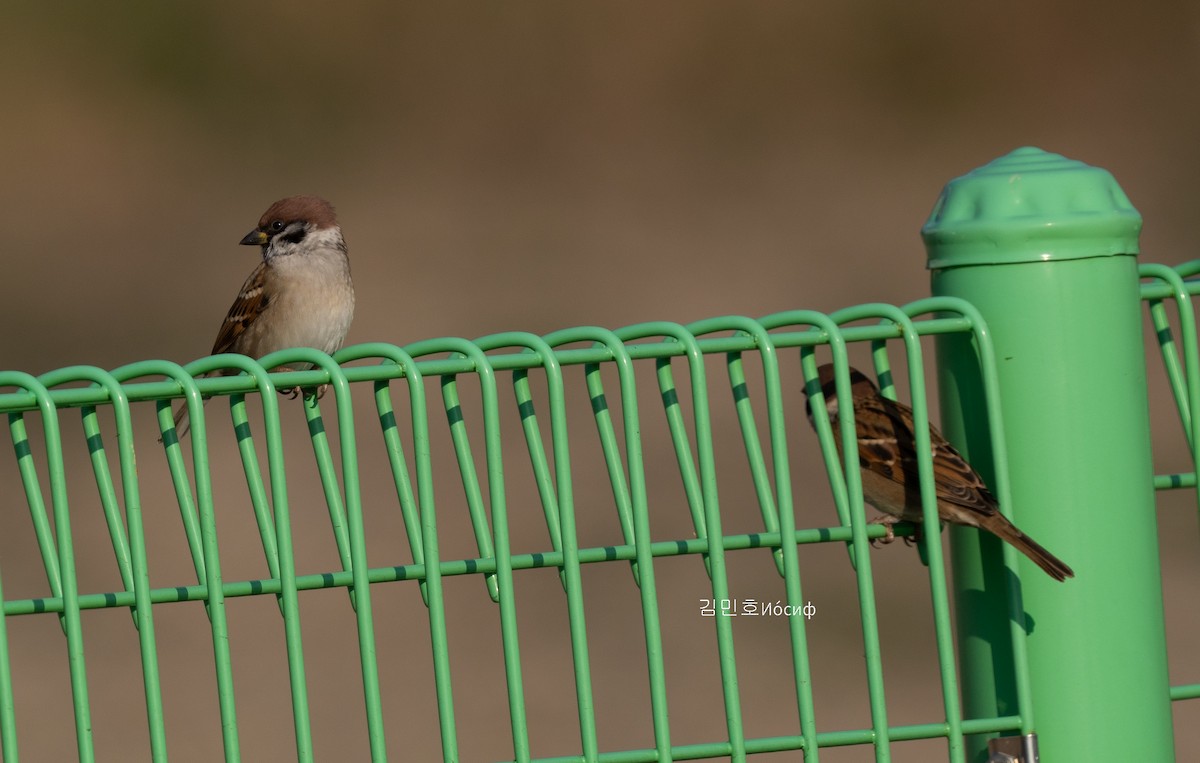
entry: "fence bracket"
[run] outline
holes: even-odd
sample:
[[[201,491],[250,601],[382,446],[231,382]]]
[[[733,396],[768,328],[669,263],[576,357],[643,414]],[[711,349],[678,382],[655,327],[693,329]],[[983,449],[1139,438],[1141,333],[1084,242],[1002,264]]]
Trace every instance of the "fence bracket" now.
[[[1038,763],[1039,760],[1037,734],[1029,734],[1024,736],[1016,736],[1000,737],[990,740],[988,744],[988,750],[989,754],[988,763]]]

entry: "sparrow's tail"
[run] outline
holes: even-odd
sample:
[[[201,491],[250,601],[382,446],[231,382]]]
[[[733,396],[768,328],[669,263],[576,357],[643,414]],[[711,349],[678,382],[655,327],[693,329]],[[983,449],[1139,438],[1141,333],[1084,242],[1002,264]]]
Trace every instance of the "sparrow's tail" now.
[[[988,522],[985,527],[998,537],[1007,542],[1025,555],[1053,578],[1059,581],[1063,581],[1067,578],[1074,577],[1074,572],[1069,566],[1032,539],[1004,517],[998,513],[993,516],[996,521]]]

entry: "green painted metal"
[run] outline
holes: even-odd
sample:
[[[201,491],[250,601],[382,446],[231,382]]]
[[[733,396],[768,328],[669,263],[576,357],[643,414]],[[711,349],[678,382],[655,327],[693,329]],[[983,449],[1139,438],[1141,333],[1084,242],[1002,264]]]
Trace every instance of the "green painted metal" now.
[[[938,339],[940,385],[945,432],[989,479],[997,444],[988,438],[987,410],[1001,410],[1011,495],[1000,499],[1022,528],[1073,566],[1078,577],[1059,584],[1024,560],[1000,559],[1000,542],[968,528],[951,530],[966,711],[971,716],[1022,714],[1021,732],[1037,731],[1043,760],[1173,760],[1173,746],[1151,464],[1146,380],[1136,253],[1141,220],[1108,172],[1025,147],[949,183],[924,229],[934,292],[974,304],[990,328],[999,392],[999,401],[986,401],[980,379],[980,351],[962,335]],[[1011,644],[1013,590],[1019,594],[1025,615],[1014,620],[1027,630],[1030,697],[1019,696]],[[1097,729],[1136,728],[1137,734],[1097,734]],[[982,740],[976,740],[971,754],[982,761]],[[1114,618],[1113,602],[1130,604]]]
[[[1137,254],[1141,217],[1108,171],[1030,147],[1021,148],[948,183],[922,231],[929,255],[928,264],[931,270],[977,265],[1089,259],[1099,256]]]
[[[0,409],[9,413],[18,466],[46,574],[48,597],[3,601],[3,618],[47,614],[61,617],[68,640],[81,760],[94,760],[80,614],[99,608],[130,608],[141,648],[152,756],[165,761],[171,747],[162,720],[153,611],[158,606],[199,602],[209,615],[225,760],[241,760],[240,725],[248,720],[235,702],[226,602],[230,597],[275,596],[282,616],[297,760],[314,759],[306,662],[300,628],[303,593],[337,586],[349,591],[347,614],[356,620],[368,743],[373,761],[400,754],[386,747],[371,586],[407,582],[419,585],[427,609],[443,761],[459,760],[460,736],[450,670],[452,659],[442,583],[444,576],[480,575],[499,605],[512,749],[496,757],[518,761],[562,760],[533,756],[513,582],[522,571],[558,567],[567,603],[579,737],[578,761],[669,760],[715,757],[741,761],[764,751],[804,750],[809,761],[819,761],[821,747],[868,744],[876,761],[890,761],[894,745],[912,739],[945,738],[950,760],[962,760],[965,734],[1018,729],[1022,720],[1014,715],[969,718],[958,704],[944,566],[935,543],[927,550],[945,717],[921,725],[890,724],[869,545],[884,529],[866,522],[855,453],[835,453],[825,421],[823,443],[841,525],[815,526],[797,516],[787,448],[797,426],[785,417],[786,402],[816,370],[813,350],[826,344],[843,367],[849,342],[873,342],[878,374],[890,380],[889,348],[896,342],[910,372],[918,418],[925,418],[920,337],[965,333],[986,349],[988,336],[977,312],[961,301],[933,299],[906,306],[867,305],[830,315],[796,310],[755,320],[731,315],[690,324],[648,323],[613,331],[584,326],[540,337],[514,332],[476,339],[434,339],[401,348],[380,343],[345,348],[333,360],[307,349],[282,353],[259,362],[226,354],[182,366],[151,360],[111,372],[76,367],[36,378],[18,374],[0,376],[14,391],[0,392]],[[782,580],[790,648],[780,664],[795,680],[796,734],[765,738],[747,735],[737,668],[738,647],[729,618],[712,619],[725,718],[722,737],[706,744],[679,744],[672,735],[654,561],[663,557],[694,556],[703,562],[713,601],[730,598],[726,556],[767,549]],[[596,725],[581,565],[628,562],[641,607],[654,748],[646,750],[607,751]],[[822,731],[812,686],[800,565],[805,544],[846,543],[857,585],[871,725],[859,730]],[[81,591],[74,584],[61,445],[47,434],[55,529],[49,523],[22,412],[40,409],[49,433],[64,408],[82,408],[96,485],[124,591]],[[295,569],[276,390],[330,384],[325,404],[305,400],[308,433],[341,569],[301,576]],[[146,578],[146,539],[140,530],[133,444],[124,423],[133,405],[153,405],[196,579],[151,589]],[[566,366],[582,366],[623,545],[583,548],[576,538],[570,445],[565,413]],[[356,461],[363,442],[353,425],[353,384],[370,384],[413,563],[370,568]],[[643,424],[634,367],[651,365],[684,492],[683,506],[696,538],[652,539],[640,431]],[[261,544],[267,578],[232,582],[222,579],[208,455],[216,447],[237,448]],[[704,360],[722,356],[763,531],[727,534],[722,530],[709,382]],[[509,548],[504,475],[516,454],[504,454],[500,435],[500,373],[511,372],[514,397],[550,543],[546,552],[513,554]],[[440,377],[444,410],[479,557],[443,562],[438,537],[438,512],[448,510],[432,490],[429,410],[423,380]],[[18,759],[13,691],[0,622],[0,725],[6,760]],[[456,379],[469,374],[478,378],[484,450],[475,450]],[[115,406],[123,492],[114,490],[97,409]],[[228,397],[235,442],[211,442],[203,402],[207,396]],[[184,396],[190,407],[191,474],[172,424],[170,399]],[[546,379],[549,446],[529,377],[536,372]],[[407,439],[397,429],[393,396],[407,396],[412,428]],[[762,364],[762,389],[746,381],[747,354]],[[326,408],[336,410],[338,458],[327,435]],[[313,363],[312,371],[268,373],[268,366]],[[250,418],[246,395],[262,397],[261,424]],[[612,394],[599,372],[615,365],[618,389]],[[623,454],[612,423],[617,406],[624,435]],[[780,355],[798,348],[800,364],[782,364]],[[203,376],[224,367],[240,372],[232,376]],[[92,381],[92,387],[60,386],[73,379]],[[764,410],[767,432],[760,434],[757,415]],[[266,447],[266,475],[260,468],[260,448]],[[476,469],[487,471],[486,490]]]
[[[45,596],[3,599],[0,608],[0,751],[9,763],[19,760],[21,687],[13,686],[11,617],[55,617],[63,628],[79,761],[108,759],[93,741],[84,623],[94,610],[128,608],[140,658],[150,759],[166,761],[179,745],[164,718],[155,611],[164,606],[203,607],[209,623],[224,760],[243,760],[242,730],[255,710],[237,705],[227,603],[230,598],[274,596],[281,616],[278,647],[286,654],[294,744],[283,756],[314,760],[307,663],[300,618],[309,592],[342,587],[356,630],[365,738],[372,761],[405,760],[384,700],[377,650],[378,585],[416,585],[426,608],[433,673],[429,686],[409,687],[437,708],[442,761],[459,761],[462,739],[451,670],[455,657],[444,579],[478,577],[497,609],[506,688],[496,710],[507,715],[510,738],[489,753],[498,761],[622,763],[706,759],[746,761],[760,754],[797,751],[817,763],[826,747],[862,746],[862,756],[886,763],[910,740],[944,740],[946,761],[979,761],[985,735],[1038,732],[1045,759],[1171,759],[1170,701],[1200,698],[1200,683],[1167,687],[1152,489],[1193,488],[1200,463],[1200,355],[1191,300],[1200,292],[1200,265],[1136,267],[1137,215],[1107,172],[1025,148],[951,184],[926,228],[936,296],[901,306],[867,303],[828,314],[798,309],[763,317],[723,316],[690,323],[650,322],[613,330],[578,326],[541,337],[521,332],[345,348],[334,356],[294,349],[259,360],[224,354],[188,365],[149,360],[110,371],[75,366],[41,375],[0,372],[0,412],[6,412],[32,538],[41,560]],[[867,344],[882,393],[895,398],[899,378],[906,377],[921,455],[929,451],[925,342],[937,340],[945,433],[958,442],[1020,525],[1075,567],[1078,577],[1062,585],[1049,580],[1010,547],[955,527],[950,533],[954,578],[942,554],[929,457],[919,459],[928,586],[941,706],[932,718],[901,726],[890,719],[886,640],[880,636],[870,542],[886,532],[867,520],[856,450],[838,451],[823,406],[815,405],[815,423],[835,512],[825,519],[818,486],[793,484],[790,444],[811,435],[797,404],[803,387],[815,398],[818,357],[833,359],[840,396],[847,398],[850,345]],[[673,730],[656,568],[665,557],[691,558],[712,602],[731,598],[729,558],[756,554],[779,578],[789,643],[778,669],[794,683],[792,729],[776,737],[749,734],[738,660],[745,650],[729,617],[714,617],[695,637],[712,639],[722,689],[709,699],[724,717],[705,740],[682,743]],[[583,565],[628,564],[627,593],[640,607],[652,747],[614,750],[596,722],[594,637],[587,620]],[[805,551],[814,543],[844,544],[846,564],[821,573],[853,575],[863,661],[846,667],[867,687],[861,728],[831,729],[814,694],[803,570]],[[529,713],[517,581],[539,568],[557,570],[566,609],[571,669],[561,680],[564,706],[573,700],[579,735],[568,755],[538,756]],[[328,516],[336,569],[300,574],[296,569],[278,390],[323,386],[330,394],[303,402],[312,457]],[[69,408],[80,408],[90,472],[120,590],[104,590],[77,575],[68,481],[58,421]],[[224,579],[209,457],[217,449],[238,454],[266,577],[249,581]],[[1144,300],[1194,464],[1191,473],[1151,474],[1139,308]],[[148,468],[168,471],[194,578],[151,586],[139,488]],[[576,519],[577,442],[596,436],[619,545],[581,546]],[[366,531],[358,459],[380,443],[406,538],[373,537]],[[740,442],[758,531],[726,532],[715,438]],[[508,476],[530,468],[546,547],[526,554],[511,551]],[[675,467],[647,473],[641,431],[659,407]],[[432,434],[444,425],[460,487],[434,499]],[[142,457],[129,422],[137,405],[156,411],[164,459]],[[449,513],[462,512],[476,557],[447,560],[439,529]],[[695,537],[653,538],[650,511],[678,513]],[[590,400],[592,422],[569,430],[566,400],[572,383]],[[227,403],[234,439],[213,439],[205,421]],[[172,425],[171,406],[182,397],[190,407],[191,431],[182,443]],[[355,411],[371,400],[382,439],[355,430]],[[678,503],[650,506],[648,486],[675,481]],[[729,406],[738,433],[717,431],[719,406]],[[1137,728],[1137,734],[1096,735],[1096,728]],[[841,418],[843,441],[853,442],[853,421]],[[518,438],[502,438],[506,419],[519,425]],[[426,381],[440,385],[440,401],[426,398]],[[956,659],[950,594],[959,615]],[[269,368],[299,364],[312,370],[272,373]],[[259,417],[251,417],[248,395],[261,398]],[[656,382],[638,385],[639,366]],[[1107,507],[1120,521],[1096,518]]]

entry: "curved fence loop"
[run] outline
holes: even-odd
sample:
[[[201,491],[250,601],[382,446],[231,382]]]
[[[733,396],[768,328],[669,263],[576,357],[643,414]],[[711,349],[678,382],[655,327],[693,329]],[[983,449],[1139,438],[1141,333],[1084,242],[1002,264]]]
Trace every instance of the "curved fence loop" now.
[[[589,342],[596,348],[603,348],[607,353],[605,360],[612,362],[617,370],[622,423],[626,455],[626,466],[622,466],[619,446],[601,373],[601,362],[584,363],[585,384],[604,458],[622,537],[626,545],[635,546],[635,511],[646,512],[645,473],[642,455],[635,380],[632,360],[625,346],[613,332],[599,327],[580,327],[550,333],[543,338],[551,348],[574,343]],[[635,559],[630,561],[635,583],[640,585],[639,562]]]
[[[479,376],[484,412],[485,455],[489,492],[494,513],[498,502],[503,512],[504,495],[495,373],[485,354],[476,344],[461,338],[443,338],[415,343],[405,348],[414,359],[433,354],[448,353],[468,361],[465,370],[472,371]],[[482,489],[478,478],[462,407],[460,403],[455,372],[441,374],[442,396],[477,548],[481,558],[495,558],[493,538],[483,503]],[[485,583],[492,602],[499,603],[501,595],[495,571],[485,575]]]
[[[779,533],[779,512],[792,511],[786,428],[777,354],[766,329],[759,323],[743,316],[728,316],[695,322],[687,326],[697,337],[726,330],[754,339],[756,352],[760,357],[763,368],[771,463],[775,476],[774,491],[767,469],[742,362],[742,351],[726,353],[727,372],[749,467],[765,530],[769,533]],[[782,549],[775,549],[773,553],[778,574],[784,575]]]

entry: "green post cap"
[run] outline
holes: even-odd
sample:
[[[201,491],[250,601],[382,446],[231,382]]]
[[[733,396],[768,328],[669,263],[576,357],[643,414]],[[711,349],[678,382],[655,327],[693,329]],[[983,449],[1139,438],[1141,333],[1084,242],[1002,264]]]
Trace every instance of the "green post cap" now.
[[[947,183],[921,232],[928,252],[927,268],[932,270],[969,265],[1003,264],[1137,254],[1142,219],[1110,172],[1033,147],[1022,147]]]

